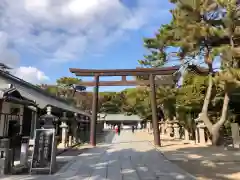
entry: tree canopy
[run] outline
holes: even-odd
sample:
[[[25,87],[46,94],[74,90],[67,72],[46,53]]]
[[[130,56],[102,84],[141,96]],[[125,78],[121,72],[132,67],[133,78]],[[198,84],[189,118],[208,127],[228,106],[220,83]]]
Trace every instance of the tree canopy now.
[[[174,6],[170,11],[172,18],[170,22],[161,26],[153,37],[145,37],[143,40],[143,46],[148,50],[148,54],[144,55],[142,59],[138,61],[141,66],[148,67],[160,67],[169,64],[180,64],[182,68],[182,82],[179,87],[175,86],[165,86],[157,87],[157,98],[158,113],[163,110],[165,120],[172,120],[174,116],[178,117],[180,122],[190,125],[186,120],[186,116],[192,115],[192,120],[199,115],[198,121],[203,121],[212,137],[213,144],[217,144],[220,136],[220,129],[227,121],[228,115],[232,108],[233,103],[236,107],[236,102],[232,103],[232,98],[234,93],[239,92],[240,78],[240,55],[239,51],[240,39],[240,14],[239,1],[235,0],[169,0]],[[116,113],[137,114],[146,119],[151,119],[151,109],[149,95],[149,87],[141,86],[139,87],[126,89],[120,92],[100,93],[100,112],[111,113]],[[62,77],[57,82],[58,92],[65,97],[70,97],[69,88],[78,89],[74,84],[78,84],[82,80],[75,78]],[[220,69],[215,69],[214,65],[218,61],[221,65]],[[212,114],[218,115],[218,120],[211,118]],[[87,89],[84,87],[79,87],[80,92]],[[54,93],[55,89],[49,88],[50,92]],[[143,79],[146,77],[138,77],[137,78]],[[164,117],[159,115],[159,119]]]
[[[171,0],[175,7],[170,11],[172,15],[171,23],[161,26],[157,34],[152,38],[148,38],[144,39],[144,44],[149,50],[149,55],[146,55],[144,60],[138,61],[145,66],[161,66],[172,60],[177,59],[184,68],[189,67],[190,62],[201,66],[202,59],[208,71],[208,77],[198,77],[187,74],[181,88],[177,90],[176,99],[177,104],[188,109],[200,108],[202,106],[199,120],[204,122],[212,136],[213,143],[216,144],[218,143],[220,127],[226,122],[227,118],[229,101],[230,101],[229,95],[233,91],[240,85],[239,80],[239,46],[240,42],[239,35],[239,17],[240,15],[239,2],[235,0]],[[209,110],[216,108],[215,105],[222,105],[219,121],[213,122],[209,116]],[[221,62],[221,71],[215,73],[213,65],[219,58]]]

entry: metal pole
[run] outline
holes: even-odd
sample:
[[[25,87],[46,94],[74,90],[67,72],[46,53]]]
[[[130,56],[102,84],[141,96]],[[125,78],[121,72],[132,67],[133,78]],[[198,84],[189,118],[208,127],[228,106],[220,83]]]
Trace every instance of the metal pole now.
[[[90,129],[90,142],[92,146],[96,146],[96,125],[97,121],[98,107],[98,99],[99,83],[99,75],[95,75],[95,85],[93,93],[93,97],[92,110],[92,115]]]
[[[152,112],[152,119],[153,129],[154,139],[154,143],[156,146],[160,146],[160,135],[158,123],[157,111],[156,98],[156,91],[155,86],[154,75],[152,74],[151,73],[149,77],[150,85],[150,96]]]

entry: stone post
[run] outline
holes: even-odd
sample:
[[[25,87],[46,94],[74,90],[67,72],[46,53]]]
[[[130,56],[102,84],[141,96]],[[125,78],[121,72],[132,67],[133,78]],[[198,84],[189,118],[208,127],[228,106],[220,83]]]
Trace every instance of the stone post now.
[[[6,138],[4,139],[0,139],[0,175],[2,175],[9,174],[11,171],[11,160],[10,155],[11,157],[11,152],[9,148],[10,148],[10,140]]]
[[[162,119],[159,123],[160,134],[163,135],[164,135],[164,123]]]
[[[31,139],[27,136],[23,137],[22,138],[21,149],[20,160],[20,164],[24,166],[24,167],[28,167],[28,155],[29,139]]]
[[[66,112],[63,112],[63,117],[61,119],[62,123],[61,121],[60,129],[61,127],[62,129],[61,144],[65,149],[67,144],[67,139],[68,127],[67,122],[68,118],[66,116]]]
[[[69,137],[69,147],[72,147],[73,143],[73,136],[71,134]]]
[[[195,140],[196,144],[200,143],[199,138],[199,129],[196,125],[195,134]]]
[[[175,121],[173,125],[174,133],[174,139],[180,139],[180,127],[178,123],[178,122]]]
[[[147,130],[149,134],[151,130],[151,128],[150,121],[147,121]]]
[[[236,148],[240,148],[240,138],[239,131],[239,127],[238,123],[231,123],[231,128],[233,143],[233,147]]]
[[[197,126],[198,129],[199,127],[199,143],[201,144],[205,144],[206,143],[205,136],[205,130],[206,124],[205,126],[204,122],[199,122]]]
[[[56,160],[57,154],[57,146],[58,138],[60,137],[56,136],[55,135],[54,142],[54,143],[52,151],[52,168],[51,166],[49,174],[55,173],[57,170],[57,164]]]
[[[199,118],[196,118],[195,121],[196,126],[195,133],[195,142],[196,144],[200,143],[199,136],[199,127],[198,126],[200,122],[199,123]]]

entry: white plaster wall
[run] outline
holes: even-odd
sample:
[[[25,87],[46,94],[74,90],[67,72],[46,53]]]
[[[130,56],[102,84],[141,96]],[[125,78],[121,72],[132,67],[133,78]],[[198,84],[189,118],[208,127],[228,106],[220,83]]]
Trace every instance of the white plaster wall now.
[[[10,113],[10,103],[8,102],[3,102],[2,107],[2,113],[6,113],[6,114]]]
[[[10,83],[0,77],[0,87],[4,89],[5,88],[10,88],[11,84],[8,84]]]

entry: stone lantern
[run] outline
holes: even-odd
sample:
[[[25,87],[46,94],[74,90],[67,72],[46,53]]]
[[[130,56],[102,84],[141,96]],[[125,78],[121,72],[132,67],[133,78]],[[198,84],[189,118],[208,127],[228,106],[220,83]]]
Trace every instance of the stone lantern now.
[[[167,130],[167,135],[170,139],[173,135],[173,122],[169,120],[167,120],[167,127],[166,132]]]
[[[67,120],[68,122],[67,113],[65,112],[63,112],[63,117],[60,118],[61,123],[60,127],[62,130],[61,140],[61,144],[64,148],[66,147],[67,139],[68,129]]]
[[[172,125],[174,132],[174,138],[176,139],[180,139],[180,128],[178,120],[177,121],[176,117],[174,117],[173,126]]]
[[[40,123],[42,126],[42,128],[47,129],[55,129],[55,124],[58,122],[59,118],[51,114],[52,107],[50,106],[48,106],[47,109],[47,114],[44,115],[39,118],[40,122]]]

